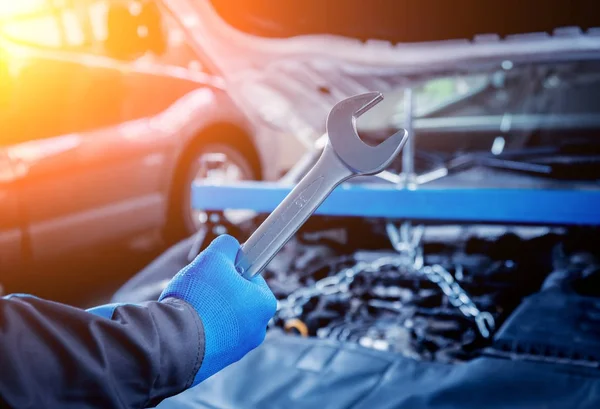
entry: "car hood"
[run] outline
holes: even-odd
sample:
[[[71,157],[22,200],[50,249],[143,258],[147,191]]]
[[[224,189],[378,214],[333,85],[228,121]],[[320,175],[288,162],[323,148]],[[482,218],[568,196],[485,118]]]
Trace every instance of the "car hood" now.
[[[355,94],[376,90],[384,93],[386,100],[377,107],[377,115],[386,115],[398,109],[398,98],[386,98],[402,92],[403,88],[430,78],[459,72],[497,69],[505,60],[514,63],[557,59],[568,60],[600,55],[600,23],[588,6],[573,7],[577,12],[566,13],[567,3],[560,9],[537,10],[530,5],[513,5],[475,2],[460,6],[426,7],[392,6],[398,2],[383,1],[374,5],[356,1],[308,2],[291,1],[287,2],[233,2],[217,0],[163,0],[174,13],[179,15],[198,45],[213,63],[215,71],[224,79],[230,95],[251,120],[297,138],[308,150],[324,131],[326,115],[336,102]],[[370,111],[361,122],[378,122],[378,118],[370,118]]]
[[[287,38],[296,36],[329,34],[366,41],[375,39],[396,43],[410,43],[472,38],[482,34],[493,33],[503,37],[510,35],[537,32],[551,32],[558,27],[579,27],[584,30],[597,26],[598,22],[593,1],[582,1],[575,4],[568,2],[555,2],[549,7],[542,7],[539,3],[518,1],[484,2],[475,0],[465,1],[438,2],[434,5],[424,2],[415,3],[386,0],[367,2],[363,0],[291,1],[266,0],[253,1],[210,0],[211,6],[222,20],[239,31],[259,37],[272,38]]]

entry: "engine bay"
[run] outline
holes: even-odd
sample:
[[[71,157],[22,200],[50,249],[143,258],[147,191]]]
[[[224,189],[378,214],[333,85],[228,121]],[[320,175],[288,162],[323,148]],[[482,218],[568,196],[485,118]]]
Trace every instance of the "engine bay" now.
[[[263,274],[278,299],[278,309],[262,345],[243,359],[192,390],[164,402],[164,409],[199,409],[235,407],[274,407],[313,408],[319,405],[333,409],[362,408],[497,408],[596,408],[600,399],[600,259],[597,227],[567,227],[399,222],[393,223],[379,218],[313,217],[271,262]],[[240,224],[225,226],[226,231],[242,240],[254,231],[262,216]],[[185,254],[197,255],[192,239],[183,249]],[[223,224],[212,229],[204,241],[223,231]],[[269,388],[263,387],[265,378],[269,380]]]
[[[501,356],[516,359],[530,359],[598,367],[599,356],[589,353],[591,345],[600,346],[600,338],[596,332],[600,315],[582,309],[581,305],[554,315],[565,317],[574,326],[576,333],[587,334],[585,346],[565,340],[566,345],[556,345],[558,338],[552,335],[566,323],[555,322],[553,328],[542,328],[549,318],[529,299],[552,293],[551,300],[581,299],[600,307],[600,267],[597,249],[592,245],[597,239],[595,230],[524,226],[465,225],[419,225],[406,222],[396,225],[390,222],[362,219],[321,218],[313,221],[272,261],[264,275],[279,300],[278,311],[270,326],[295,337],[310,337],[358,345],[359,347],[395,353],[419,361],[459,363],[484,355]],[[572,320],[593,320],[582,327]],[[539,338],[545,330],[550,338]],[[507,332],[503,326],[512,324]]]
[[[600,252],[597,245],[600,233],[596,226],[441,222],[373,217],[344,217],[317,215],[312,217],[272,260],[262,274],[279,301],[277,311],[269,326],[264,343],[242,360],[190,390],[164,402],[160,407],[181,409],[290,407],[297,409],[313,408],[317,405],[334,409],[383,407],[464,408],[498,407],[597,408],[600,396]],[[205,229],[167,251],[113,296],[113,302],[134,302],[156,299],[170,278],[199,254],[218,234],[229,233],[243,243],[267,215],[257,214],[233,223],[225,212],[209,212]],[[263,379],[269,379],[269,388],[264,388]]]
[[[465,408],[498,407],[596,408],[600,397],[600,260],[597,247],[598,231],[595,227],[566,227],[460,224],[438,224],[396,223],[374,218],[317,217],[313,217],[282,250],[262,273],[278,300],[278,309],[263,344],[245,358],[193,389],[164,402],[160,407],[200,409],[235,407],[274,407],[313,408],[319,405],[330,408]],[[261,221],[259,217],[237,225],[216,225],[204,238],[204,242],[225,231],[243,240]],[[192,239],[178,252],[193,257],[199,250]],[[172,260],[178,257],[176,252],[166,256]],[[269,388],[263,387],[265,378],[269,380]]]

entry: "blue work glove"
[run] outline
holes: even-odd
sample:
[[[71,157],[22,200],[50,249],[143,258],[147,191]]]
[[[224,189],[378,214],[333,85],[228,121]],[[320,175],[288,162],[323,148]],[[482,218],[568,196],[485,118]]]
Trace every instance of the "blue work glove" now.
[[[261,275],[249,281],[242,277],[235,269],[235,259],[240,247],[236,239],[228,235],[222,235],[216,239],[190,264],[181,270],[166,287],[159,299],[177,298],[190,303],[199,315],[204,326],[205,340],[205,351],[201,366],[192,383],[192,387],[229,365],[237,361],[263,342],[268,322],[275,314],[277,301]]]

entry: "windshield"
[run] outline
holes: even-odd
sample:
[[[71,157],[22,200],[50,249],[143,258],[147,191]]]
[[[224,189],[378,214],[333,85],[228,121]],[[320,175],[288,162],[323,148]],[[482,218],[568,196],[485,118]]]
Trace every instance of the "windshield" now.
[[[519,130],[534,132],[543,129],[597,129],[600,125],[600,103],[597,98],[600,87],[600,63],[595,61],[580,61],[565,63],[544,63],[515,66],[511,61],[503,61],[500,69],[484,73],[460,74],[442,77],[436,77],[416,83],[411,89],[413,93],[413,115],[417,120],[414,128],[424,131],[449,132],[459,130],[470,132],[496,130],[500,131]],[[364,125],[385,122],[399,126],[403,124],[405,115],[405,87],[386,93],[386,103],[396,107],[393,116],[384,118],[374,110],[365,115]]]
[[[387,103],[396,107],[392,114],[384,117],[374,110],[367,114],[362,127],[366,133],[374,132],[379,128],[398,128],[407,126],[407,108],[412,110],[412,127],[421,161],[417,160],[418,170],[429,171],[442,163],[448,166],[482,166],[528,173],[539,176],[567,179],[600,180],[600,140],[597,136],[600,126],[600,63],[596,61],[580,61],[564,63],[542,63],[517,66],[506,60],[500,69],[485,73],[462,74],[426,80],[412,88],[412,107],[408,107],[404,88],[388,93]]]

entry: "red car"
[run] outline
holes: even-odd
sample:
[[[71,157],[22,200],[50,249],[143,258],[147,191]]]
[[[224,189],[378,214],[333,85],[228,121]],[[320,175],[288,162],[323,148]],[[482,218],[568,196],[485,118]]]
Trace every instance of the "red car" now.
[[[37,0],[31,1],[1,2],[0,14],[0,279],[25,264],[38,265],[59,256],[135,238],[148,231],[161,230],[173,239],[193,232],[199,219],[189,204],[189,186],[195,178],[259,179],[273,172],[262,166],[266,153],[257,148],[257,130],[228,96],[216,71],[174,16],[158,2],[89,0],[66,1]],[[263,145],[275,149],[274,143],[266,143],[262,135]]]

